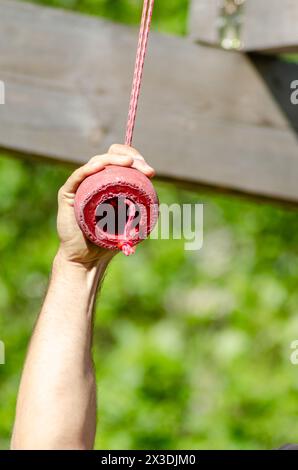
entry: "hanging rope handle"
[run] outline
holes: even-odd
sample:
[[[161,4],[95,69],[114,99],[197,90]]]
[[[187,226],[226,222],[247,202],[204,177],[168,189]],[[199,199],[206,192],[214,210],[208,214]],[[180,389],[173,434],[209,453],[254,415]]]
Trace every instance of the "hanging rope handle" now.
[[[152,18],[154,4],[154,0],[144,0],[142,16],[139,37],[135,66],[132,88],[129,108],[128,117],[125,140],[125,144],[131,146],[135,124],[140,91],[143,72],[145,59],[147,48],[151,22]]]
[[[136,58],[131,95],[130,99],[125,141],[126,145],[131,146],[135,124],[139,98],[142,78],[150,28],[152,17],[154,4],[154,0],[144,0],[139,37]],[[129,199],[125,200],[128,207],[128,219],[122,236],[118,243],[118,247],[127,257],[136,251],[131,241],[131,226],[132,226],[136,211],[135,206]]]

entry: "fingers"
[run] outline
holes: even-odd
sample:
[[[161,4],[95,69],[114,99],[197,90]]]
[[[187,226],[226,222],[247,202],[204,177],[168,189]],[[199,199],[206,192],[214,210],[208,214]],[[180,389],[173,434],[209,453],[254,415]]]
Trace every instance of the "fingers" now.
[[[73,172],[61,189],[65,192],[70,193],[75,193],[78,187],[85,178],[104,169],[107,165],[111,165],[111,164],[128,167],[131,167],[133,163],[132,157],[123,155],[117,155],[103,154],[105,155],[95,156],[86,164]]]
[[[108,153],[115,155],[125,155],[129,156],[133,158],[133,162],[132,167],[144,173],[147,177],[151,178],[155,175],[155,171],[152,167],[148,165],[144,158],[135,148],[125,145],[117,144],[113,144],[110,148]]]
[[[113,144],[109,149],[108,153],[110,154],[119,155],[127,155],[132,157],[141,156],[141,154],[134,148],[127,145],[117,144]]]
[[[103,155],[97,155],[91,158],[87,164],[88,165],[93,165],[102,164],[103,166],[112,165],[127,166],[131,166],[133,163],[133,159],[131,156],[123,154],[105,154]]]
[[[155,174],[155,170],[146,163],[144,159],[141,159],[137,157],[135,157],[133,161],[132,167],[138,170],[146,175],[147,177],[152,178]]]
[[[126,145],[114,144],[110,148],[107,154],[101,155],[97,155],[91,158],[88,163],[73,172],[61,189],[62,192],[71,193],[75,193],[82,181],[89,176],[102,170],[109,165],[115,165],[135,168],[150,178],[155,175],[155,170],[147,164],[142,155],[135,149]]]

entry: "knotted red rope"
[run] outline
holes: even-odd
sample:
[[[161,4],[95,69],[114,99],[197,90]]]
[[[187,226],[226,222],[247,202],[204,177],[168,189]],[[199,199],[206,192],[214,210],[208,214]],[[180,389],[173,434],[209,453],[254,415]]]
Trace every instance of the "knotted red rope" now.
[[[127,257],[135,252],[135,246],[143,240],[141,233],[150,234],[158,220],[158,197],[150,180],[142,173],[135,169],[109,165],[105,170],[87,177],[81,184],[76,194],[75,201],[75,215],[81,230],[90,241],[105,249],[121,250]],[[144,0],[137,52],[129,108],[125,141],[126,145],[131,146],[137,111],[144,65],[154,4],[154,0]],[[96,211],[100,204],[118,197],[123,197],[127,210],[127,220],[122,234],[110,233],[101,229],[97,223]],[[136,203],[140,209],[139,227],[135,228]]]
[[[125,144],[131,146],[137,111],[138,103],[145,60],[152,17],[154,4],[154,0],[144,0],[142,16],[139,37],[133,81],[129,109],[126,133],[125,140]]]
[[[118,247],[127,257],[135,253],[135,248],[132,243],[130,239],[134,238],[135,233],[135,229],[132,227],[136,213],[136,208],[134,203],[128,199],[125,199],[125,203],[128,207],[128,219],[124,229],[123,235],[118,237],[119,238]]]
[[[126,132],[125,140],[125,144],[131,146],[132,142],[140,93],[143,72],[148,43],[148,40],[153,12],[154,0],[144,0],[139,37],[132,87],[129,108]],[[130,227],[133,221],[135,214],[135,209],[134,205],[127,199],[127,203],[129,206],[129,215],[127,223],[124,230],[123,239],[119,242],[118,246],[126,256],[133,254],[135,250],[130,241],[131,238]]]

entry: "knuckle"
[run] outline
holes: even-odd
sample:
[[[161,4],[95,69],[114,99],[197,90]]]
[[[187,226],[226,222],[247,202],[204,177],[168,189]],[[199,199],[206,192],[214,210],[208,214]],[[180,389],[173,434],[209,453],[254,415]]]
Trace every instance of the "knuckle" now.
[[[109,152],[107,153],[113,153],[119,149],[120,145],[121,144],[112,144],[109,149]]]
[[[90,164],[102,162],[107,158],[107,154],[102,154],[104,155],[96,155],[91,158],[84,166],[85,167],[89,167]]]
[[[89,163],[96,162],[100,160],[105,156],[103,155],[96,155],[92,157],[84,166],[88,165]]]
[[[141,158],[141,154],[140,153],[136,148],[132,147],[127,147],[127,150],[128,148],[130,152],[136,157],[136,156],[140,156]]]
[[[72,174],[69,179],[69,181],[71,181],[75,179],[79,176],[80,176],[82,172],[84,167],[79,167],[81,168],[76,169]]]
[[[75,181],[82,179],[88,172],[88,165],[86,164],[75,171],[72,176],[72,179]]]
[[[108,155],[104,155],[106,156],[102,156],[100,160],[101,163],[103,167],[111,162],[112,162],[113,159],[114,158]]]
[[[64,193],[64,184],[58,191],[57,197],[59,202],[62,198]]]
[[[135,155],[134,158],[135,160],[139,160],[140,161],[145,162],[145,160],[143,156],[139,154],[137,155]]]

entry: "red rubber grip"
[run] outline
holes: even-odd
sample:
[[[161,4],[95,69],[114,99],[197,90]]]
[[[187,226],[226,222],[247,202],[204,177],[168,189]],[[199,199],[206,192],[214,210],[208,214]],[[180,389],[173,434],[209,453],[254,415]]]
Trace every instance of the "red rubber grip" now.
[[[77,191],[74,204],[76,219],[81,229],[87,238],[93,243],[105,249],[118,250],[123,249],[124,253],[123,245],[129,244],[132,248],[139,243],[151,233],[158,219],[158,208],[159,204],[156,192],[150,180],[142,173],[135,169],[116,166],[107,166],[106,169],[88,177],[82,182]],[[127,199],[135,204],[139,211],[138,228],[129,239],[123,239],[123,233],[112,233],[102,230],[98,223],[97,213],[97,209],[99,205],[115,199],[120,198]]]

